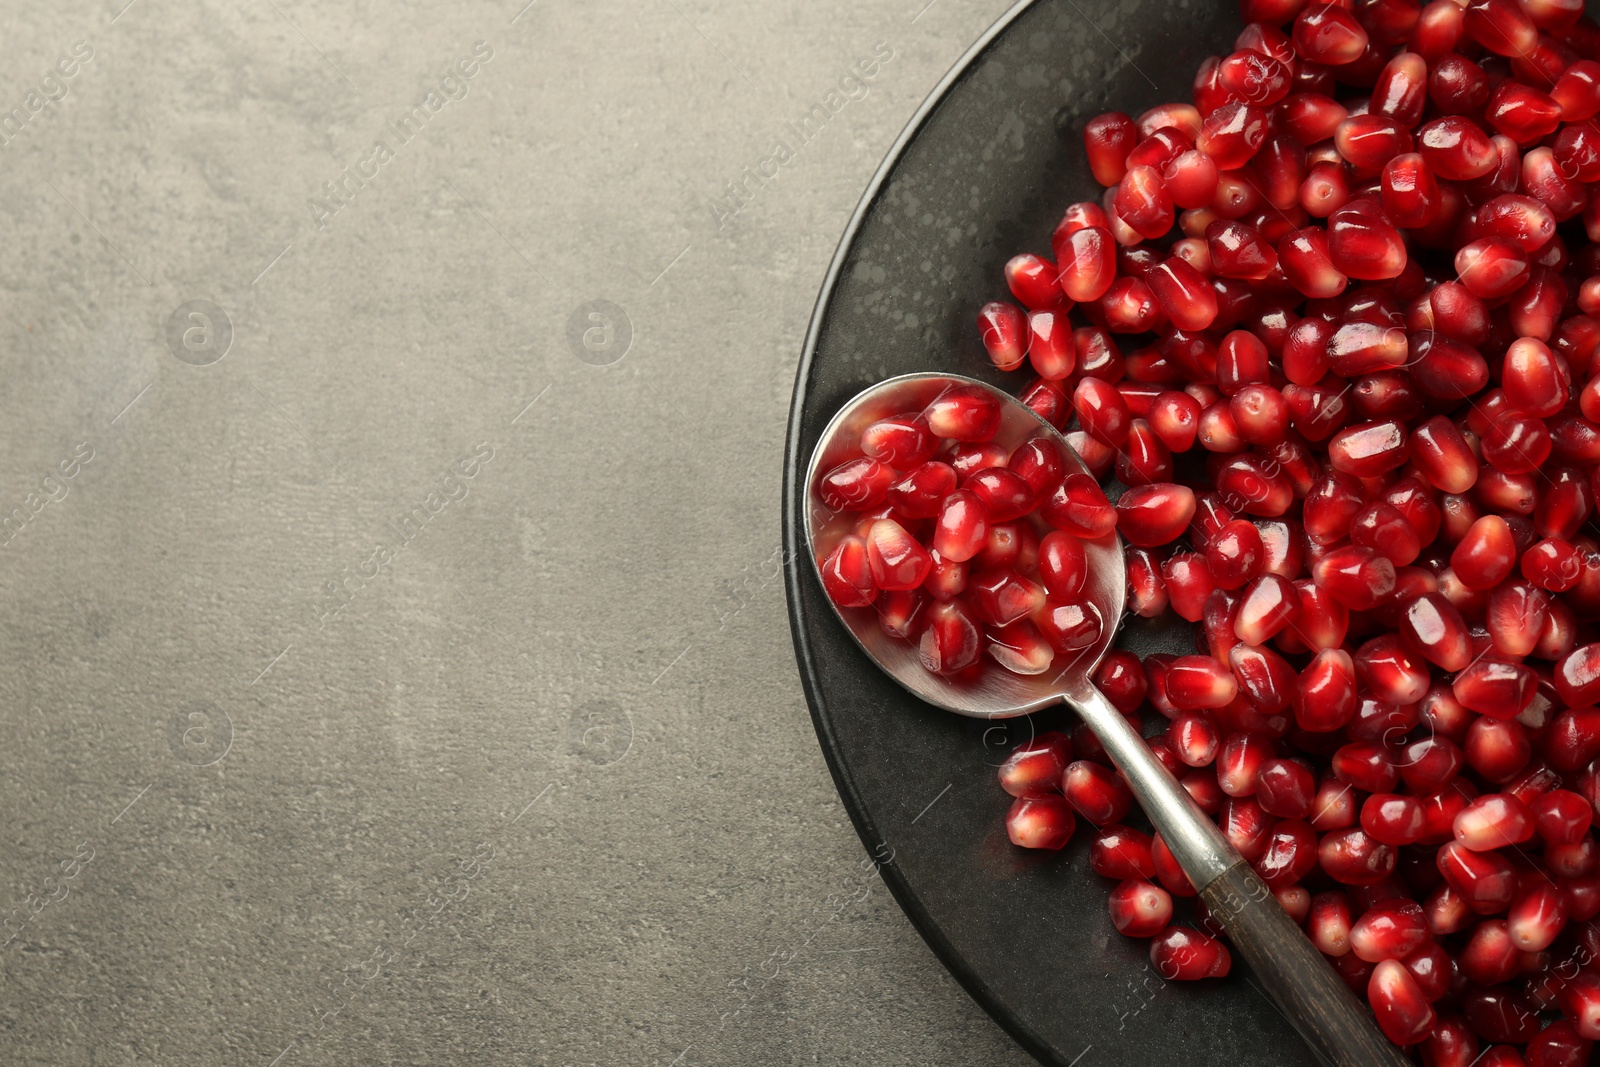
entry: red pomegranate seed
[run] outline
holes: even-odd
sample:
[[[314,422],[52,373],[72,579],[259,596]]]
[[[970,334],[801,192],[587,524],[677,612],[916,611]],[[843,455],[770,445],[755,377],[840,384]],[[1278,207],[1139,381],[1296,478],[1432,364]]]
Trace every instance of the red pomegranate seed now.
[[[1348,11],[1334,3],[1314,3],[1307,6],[1299,15],[1294,24],[1292,38],[1294,50],[1302,59],[1331,66],[1337,66],[1357,60],[1366,50],[1368,43],[1367,32]]]
[[[1098,300],[1110,287],[1115,278],[1116,264],[1116,243],[1109,229],[1100,225],[1092,225],[1063,234],[1059,232],[1053,248],[1059,271],[1059,287],[1069,299],[1081,303]]]
[[[1460,580],[1470,589],[1485,590],[1493,588],[1508,576],[1517,558],[1516,546],[1509,527],[1504,519],[1496,515],[1487,515],[1477,519],[1451,553],[1450,566]]]
[[[1537,683],[1532,671],[1520,664],[1484,658],[1458,674],[1451,686],[1456,698],[1465,706],[1481,714],[1507,719],[1521,715],[1532,701]]]
[[[1471,120],[1460,115],[1447,115],[1425,124],[1418,130],[1416,140],[1417,148],[1437,177],[1451,181],[1468,181],[1479,178],[1493,170],[1499,159],[1498,153],[1487,135]]]
[[[1556,665],[1554,684],[1561,699],[1570,707],[1580,707],[1593,705],[1600,701],[1600,644],[1589,644],[1575,649]]]
[[[1558,993],[1558,999],[1562,1010],[1571,1021],[1579,1036],[1586,1040],[1600,1040],[1600,978],[1590,973],[1580,973],[1565,984]]]
[[[1119,932],[1129,936],[1151,937],[1159,933],[1170,924],[1173,911],[1172,898],[1167,891],[1144,880],[1129,879],[1122,882],[1111,891],[1109,906],[1112,922]]]
[[[968,563],[947,560],[936,549],[930,553],[932,560],[932,565],[924,585],[924,590],[937,601],[943,602],[951,600],[965,592],[969,575]]]
[[[1445,880],[1463,899],[1471,910],[1479,914],[1493,914],[1507,908],[1514,897],[1516,885],[1516,873],[1510,862],[1495,852],[1475,852],[1455,840],[1442,846],[1436,855],[1436,863]]]
[[[1497,985],[1509,981],[1518,972],[1518,951],[1508,935],[1506,922],[1502,920],[1487,920],[1477,925],[1465,947],[1458,956],[1457,963],[1462,973],[1470,980],[1481,985]]]
[[[1055,528],[1087,538],[1098,538],[1110,533],[1116,526],[1116,512],[1097,483],[1088,476],[1078,472],[1067,475],[1051,494],[1041,502],[1040,515]]]
[[[1522,802],[1507,794],[1491,794],[1476,799],[1456,816],[1454,824],[1455,837],[1463,846],[1476,852],[1483,852],[1519,844],[1529,839],[1534,833],[1533,815]]]
[[[1015,797],[1041,796],[1059,792],[1062,772],[1071,760],[1071,744],[1066,735],[1055,730],[1040,735],[1014,749],[999,770],[1000,783],[1007,793]]]
[[[1116,772],[1089,760],[1078,760],[1068,765],[1062,777],[1062,791],[1070,804],[1081,816],[1097,826],[1106,826],[1119,823],[1132,807],[1133,797],[1127,786]]]
[[[1255,871],[1268,886],[1275,890],[1296,884],[1316,867],[1318,861],[1317,836],[1310,824],[1300,820],[1284,819],[1274,824],[1268,835],[1263,853],[1253,864]]]
[[[960,488],[945,498],[938,516],[933,548],[943,559],[959,563],[972,559],[985,546],[988,530],[988,519],[986,509],[978,496],[970,490]]]
[[[1420,122],[1427,99],[1429,75],[1427,61],[1415,52],[1400,52],[1386,64],[1373,87],[1370,106],[1373,113],[1389,116],[1407,130]]]
[[[1371,963],[1401,959],[1409,955],[1429,939],[1430,933],[1423,907],[1411,899],[1399,898],[1381,902],[1368,909],[1351,925],[1348,937],[1351,950],[1361,959]]]
[[[1394,119],[1382,114],[1369,113],[1353,115],[1346,119],[1335,132],[1334,145],[1340,156],[1361,175],[1376,175],[1388,160],[1395,156],[1412,151],[1413,141],[1410,131]]]
[[[1509,79],[1500,83],[1491,94],[1485,114],[1485,120],[1498,131],[1520,144],[1530,144],[1555,131],[1561,122],[1561,109],[1559,104],[1547,94],[1514,80]]]
[[[1190,981],[1227,976],[1231,966],[1231,956],[1227,948],[1213,938],[1194,930],[1173,926],[1160,933],[1152,940],[1150,954],[1151,964],[1159,975],[1169,981]]]
[[[954,675],[978,662],[981,651],[980,633],[976,621],[959,599],[945,602],[937,602],[929,608],[927,623],[919,641],[918,651],[923,665],[930,671],[937,674]]]
[[[1592,1040],[1580,1036],[1575,1026],[1565,1020],[1557,1020],[1529,1040],[1526,1052],[1526,1061],[1529,1067],[1579,1067],[1590,1062]]]
[[[996,626],[988,631],[985,650],[1003,668],[1017,674],[1026,676],[1041,674],[1050,669],[1058,649],[1042,634],[1040,628],[1030,621],[1022,620],[1008,624]]]
[[[1056,308],[1063,304],[1061,288],[1058,283],[1059,273],[1056,265],[1030,252],[1013,257],[1006,265],[1004,271],[1010,290],[1017,300],[1026,307],[1036,310],[1048,310]]]
[[[877,598],[879,590],[874,581],[866,541],[858,536],[851,535],[843,538],[822,564],[821,571],[824,588],[832,601],[840,607],[863,607],[871,605]]]
[[[1124,538],[1134,545],[1150,547],[1168,543],[1179,537],[1188,526],[1194,514],[1195,498],[1192,489],[1166,482],[1129,488],[1119,499],[1116,506],[1118,527]]]
[[[1316,791],[1316,783],[1312,771],[1302,762],[1284,759],[1270,759],[1263,763],[1259,773],[1255,801],[1269,814],[1286,819],[1303,819],[1310,815]]]
[[[928,604],[928,596],[920,590],[899,590],[886,592],[878,601],[876,607],[880,626],[889,636],[909,640],[915,638],[921,627],[923,613]]]
[[[1024,848],[1058,850],[1065,846],[1072,836],[1076,822],[1071,809],[1063,798],[1055,793],[1043,796],[1018,798],[1014,801],[1006,818],[1007,833],[1012,843]]]
[[[881,590],[912,590],[921,586],[929,573],[932,563],[928,551],[899,524],[888,518],[874,522],[868,535],[868,558],[874,582]]]
[[[1266,139],[1268,127],[1268,114],[1262,107],[1242,101],[1222,105],[1206,117],[1194,147],[1208,155],[1222,171],[1235,170],[1251,160]]]
[[[1294,231],[1282,238],[1277,247],[1280,268],[1291,285],[1308,298],[1330,298],[1338,295],[1346,288],[1347,278],[1334,266],[1330,257],[1327,231],[1319,227],[1307,227]]]
[[[1085,128],[1084,137],[1086,151],[1093,176],[1103,186],[1115,186],[1125,173],[1127,156],[1140,139],[1137,127],[1127,115],[1117,112],[1108,112],[1090,120]]]
[[[991,440],[999,429],[1001,414],[999,401],[986,390],[973,386],[956,385],[947,390],[930,404],[922,416],[937,437],[965,442],[981,442]]]
[[[1556,845],[1577,844],[1587,836],[1593,817],[1593,809],[1581,795],[1564,789],[1555,789],[1541,796],[1531,805],[1538,834],[1547,843]]]
[[[1174,661],[1167,673],[1165,687],[1166,695],[1173,705],[1181,710],[1217,708],[1227,705],[1238,694],[1238,683],[1229,669],[1210,656],[1184,656]]]
[[[1007,626],[1040,610],[1045,606],[1046,596],[1044,589],[1010,569],[997,569],[976,574],[969,579],[966,597],[968,607],[979,620],[990,626]]]
[[[1567,923],[1568,912],[1565,894],[1552,883],[1537,878],[1530,881],[1514,900],[1507,914],[1507,932],[1511,944],[1520,952],[1538,952],[1550,947]]]
[[[1318,864],[1328,876],[1345,885],[1368,886],[1381,882],[1393,873],[1398,858],[1392,848],[1377,841],[1358,829],[1337,830],[1324,836],[1318,848]]]
[[[1089,863],[1092,869],[1101,876],[1120,880],[1137,879],[1148,880],[1155,877],[1155,867],[1151,850],[1152,842],[1150,836],[1140,831],[1119,825],[1112,825],[1100,829],[1091,843]]]
[[[1424,814],[1422,805],[1418,798],[1389,793],[1370,795],[1362,805],[1360,823],[1362,830],[1375,840],[1385,845],[1398,846],[1414,843],[1420,838],[1424,828]]]

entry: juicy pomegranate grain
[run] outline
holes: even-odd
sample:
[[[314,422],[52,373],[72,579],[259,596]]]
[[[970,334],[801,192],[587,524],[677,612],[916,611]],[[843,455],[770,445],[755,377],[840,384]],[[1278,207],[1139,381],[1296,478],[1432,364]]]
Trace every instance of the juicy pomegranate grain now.
[[[1151,945],[1151,964],[1160,976],[1170,981],[1189,981],[1227,976],[1231,966],[1231,955],[1226,947],[1214,939],[1197,931],[1175,926],[1167,929],[1154,938]]]
[[[1076,822],[1072,810],[1059,794],[1049,794],[1036,797],[1023,797],[1015,800],[1006,818],[1007,833],[1012,843],[1024,848],[1058,850],[1065,846],[1072,836]]]
[[[1154,937],[1170,924],[1173,912],[1172,897],[1167,891],[1145,880],[1128,879],[1116,886],[1110,894],[1109,907],[1113,924],[1121,934],[1138,937]]]

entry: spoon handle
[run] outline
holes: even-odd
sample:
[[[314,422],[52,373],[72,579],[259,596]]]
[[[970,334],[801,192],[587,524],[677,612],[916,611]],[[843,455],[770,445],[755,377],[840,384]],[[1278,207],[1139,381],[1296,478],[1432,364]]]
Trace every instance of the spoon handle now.
[[[1144,740],[1099,690],[1085,681],[1064,696],[1096,735],[1161,837],[1237,950],[1262,982],[1266,994],[1293,1024],[1313,1050],[1334,1067],[1405,1067],[1410,1062],[1384,1037],[1363,1005],[1278,903],[1270,891],[1172,775],[1153,755]]]

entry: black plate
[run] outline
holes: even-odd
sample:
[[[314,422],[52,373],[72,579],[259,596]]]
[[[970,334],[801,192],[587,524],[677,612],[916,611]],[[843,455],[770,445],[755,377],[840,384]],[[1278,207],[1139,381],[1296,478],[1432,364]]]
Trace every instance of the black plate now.
[[[1004,295],[1002,264],[1019,250],[1049,251],[1049,236],[1067,202],[1101,197],[1083,159],[1081,132],[1085,120],[1111,107],[1133,114],[1163,101],[1189,99],[1191,76],[1205,55],[1227,53],[1240,26],[1235,5],[1227,0],[1038,0],[1016,6],[959,62],[913,119],[872,181],[844,236],[820,295],[797,378],[785,461],[784,528],[790,613],[800,671],[825,756],[847,809],[869,850],[892,858],[881,868],[885,881],[933,950],[991,1015],[1043,1063],[1060,1064],[1306,1066],[1316,1061],[1240,964],[1225,981],[1165,984],[1149,967],[1146,943],[1123,938],[1109,925],[1106,882],[1088,870],[1086,829],[1061,853],[1026,853],[1008,843],[1002,821],[1009,802],[993,772],[1007,750],[1034,731],[1072,724],[1063,712],[1000,724],[964,719],[919,702],[876,669],[849,637],[826,602],[802,537],[803,475],[817,437],[833,414],[857,391],[893,375],[933,369],[967,374],[1017,390],[1024,376],[1000,374],[989,364],[977,339],[975,313],[984,301]],[[1126,631],[1118,642],[1137,651],[1194,651],[1189,629]]]

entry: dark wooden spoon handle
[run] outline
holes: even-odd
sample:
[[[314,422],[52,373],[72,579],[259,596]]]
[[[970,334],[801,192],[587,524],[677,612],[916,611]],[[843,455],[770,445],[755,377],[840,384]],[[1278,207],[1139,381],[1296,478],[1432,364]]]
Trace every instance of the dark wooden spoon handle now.
[[[1310,942],[1247,863],[1241,860],[1199,891],[1211,914],[1224,928],[1232,945],[1265,985],[1261,991],[1280,1008],[1322,1058],[1338,1067],[1403,1067],[1411,1062],[1379,1032],[1366,1008]]]

